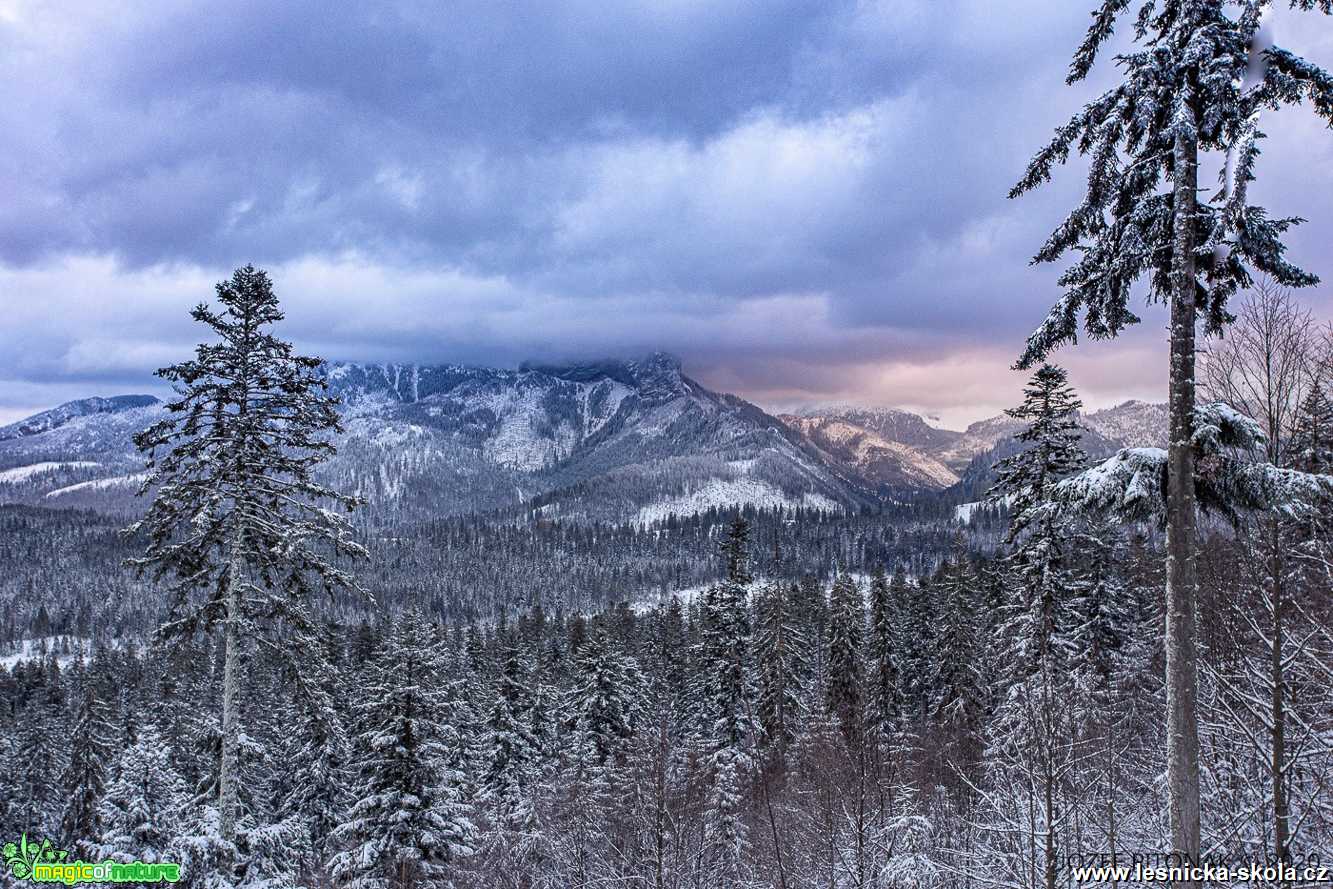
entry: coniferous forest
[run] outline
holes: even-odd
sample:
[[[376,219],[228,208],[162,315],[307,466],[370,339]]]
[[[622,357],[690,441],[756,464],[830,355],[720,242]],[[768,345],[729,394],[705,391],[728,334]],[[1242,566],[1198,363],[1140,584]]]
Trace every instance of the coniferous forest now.
[[[948,487],[907,492],[867,483],[799,433],[735,397],[705,393],[665,359],[549,374],[593,400],[658,407],[687,392],[714,413],[688,427],[698,437],[741,422],[725,466],[767,496],[793,467],[810,476],[799,500],[718,502],[679,512],[634,500],[665,476],[607,461],[595,483],[571,470],[577,447],[613,438],[610,420],[571,445],[549,429],[551,463],[524,469],[522,443],[505,438],[506,471],[568,470],[570,483],[518,497],[523,507],[460,513],[387,508],[334,462],[351,426],[377,416],[339,385],[339,370],[288,339],[278,282],[252,264],[237,269],[189,314],[195,347],[156,372],[169,397],[132,436],[136,472],[0,504],[0,835],[6,884],[21,885],[38,864],[111,861],[179,864],[179,885],[212,889],[484,889],[850,889],[965,886],[1034,889],[1141,882],[1312,886],[1333,881],[1333,330],[1301,298],[1319,279],[1287,259],[1284,239],[1299,222],[1250,203],[1268,113],[1299,104],[1333,122],[1333,76],[1266,38],[1270,0],[1104,0],[1067,70],[1070,85],[1098,75],[1111,84],[1042,146],[1009,196],[1040,189],[1076,158],[1087,164],[1087,188],[1033,259],[1063,267],[1056,304],[1013,354],[1024,381],[1005,434]],[[1088,429],[1075,373],[1057,361],[1078,339],[1113,340],[1138,321],[1131,306],[1140,292],[1169,308],[1166,446],[1102,447]],[[412,370],[413,436],[435,418],[457,438],[500,427],[498,398],[469,413],[422,396]],[[46,498],[131,480],[138,497],[111,510],[56,508]],[[57,457],[3,469],[13,483],[98,463]],[[1289,11],[1326,26],[1331,0],[1292,0]],[[703,458],[673,463],[668,505]],[[1216,160],[1219,189],[1200,188],[1200,168]],[[619,479],[621,502],[590,508]],[[32,421],[4,442],[48,431]],[[564,389],[531,397],[546,409]],[[381,466],[378,491],[399,485]]]

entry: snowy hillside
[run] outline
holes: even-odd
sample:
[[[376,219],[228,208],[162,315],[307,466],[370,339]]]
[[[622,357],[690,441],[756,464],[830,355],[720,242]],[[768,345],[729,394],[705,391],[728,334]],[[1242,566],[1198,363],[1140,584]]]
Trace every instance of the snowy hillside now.
[[[326,368],[331,391],[342,399],[345,431],[338,441],[339,454],[323,470],[329,482],[367,498],[372,515],[418,518],[479,513],[641,523],[735,505],[844,511],[904,493],[958,490],[959,500],[971,500],[984,488],[990,463],[1010,447],[1020,424],[1005,416],[978,421],[962,432],[938,428],[916,414],[897,409],[831,407],[778,418],[739,398],[710,391],[685,375],[674,357],[659,353],[640,360],[497,369],[451,365],[332,363]],[[0,429],[0,501],[126,513],[141,507],[133,496],[144,470],[131,436],[163,415],[163,405],[150,395],[81,399]],[[1165,406],[1133,401],[1085,416],[1090,451],[1159,444],[1165,433]]]
[[[1024,424],[1004,414],[971,423],[963,432],[937,428],[918,415],[903,410],[879,408],[871,409],[838,406],[808,409],[781,418],[789,427],[805,436],[824,453],[829,462],[872,483],[899,490],[936,491],[951,489],[946,496],[969,502],[983,494],[992,481],[991,464],[1018,449],[1014,437]],[[1129,400],[1119,406],[1085,414],[1079,420],[1084,429],[1083,445],[1091,457],[1103,457],[1122,447],[1162,446],[1167,432],[1167,406]],[[965,501],[960,519],[971,517]]]
[[[1148,403],[1131,399],[1115,407],[1089,413],[1083,416],[1080,421],[1086,427],[1106,438],[1127,447],[1167,447],[1169,416],[1168,406],[1164,403]]]
[[[339,453],[323,470],[331,482],[367,498],[372,512],[422,518],[479,512],[539,510],[544,517],[629,521],[692,513],[734,501],[759,506],[840,510],[871,502],[865,486],[780,421],[741,399],[707,390],[683,374],[676,358],[658,353],[639,361],[608,361],[559,367],[525,366],[512,370],[442,365],[330,364],[327,371],[331,391],[343,399],[345,431],[338,442]],[[130,437],[162,415],[162,405],[147,396],[77,401],[5,428],[0,445],[0,501],[128,511],[143,468]]]
[[[147,395],[125,395],[107,398],[95,397],[72,401],[50,410],[42,412],[12,424],[0,428],[0,442],[41,435],[57,429],[75,426],[80,419],[111,414],[120,414],[143,408],[151,408],[159,403],[157,398]]]
[[[893,489],[940,490],[956,482],[958,478],[954,471],[917,446],[886,436],[891,430],[923,442],[948,440],[948,435],[936,437],[918,435],[913,423],[892,424],[873,422],[886,416],[887,412],[850,412],[841,416],[784,416],[783,421],[800,432],[835,461],[870,481]],[[914,417],[904,412],[893,412],[904,417]],[[860,425],[857,420],[868,421],[870,425]]]

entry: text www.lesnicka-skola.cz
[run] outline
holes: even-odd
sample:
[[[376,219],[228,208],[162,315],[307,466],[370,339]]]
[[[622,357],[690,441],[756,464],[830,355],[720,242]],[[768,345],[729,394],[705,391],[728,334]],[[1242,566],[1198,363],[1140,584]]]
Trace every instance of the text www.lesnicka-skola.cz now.
[[[1239,862],[1219,860],[1190,861],[1186,857],[1170,854],[1153,855],[1107,856],[1072,856],[1068,864],[1070,875],[1076,883],[1114,883],[1118,882],[1169,883],[1180,881],[1216,883],[1282,882],[1300,884],[1333,883],[1333,867],[1316,860],[1294,861]]]

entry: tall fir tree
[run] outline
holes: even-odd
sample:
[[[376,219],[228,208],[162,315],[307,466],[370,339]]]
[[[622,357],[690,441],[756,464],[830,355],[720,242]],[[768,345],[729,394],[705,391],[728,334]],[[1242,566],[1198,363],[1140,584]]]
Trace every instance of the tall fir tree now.
[[[699,698],[703,703],[703,745],[707,760],[709,781],[704,820],[712,871],[721,886],[739,881],[748,838],[741,811],[743,804],[741,788],[754,763],[758,729],[754,712],[751,609],[748,599],[752,577],[749,566],[749,521],[739,515],[730,527],[721,548],[726,574],[722,582],[707,589],[700,607],[700,654],[695,681],[702,688]]]
[[[1074,605],[1078,578],[1066,542],[1070,530],[1050,506],[1057,484],[1082,468],[1086,462],[1075,417],[1081,406],[1062,369],[1046,363],[1034,373],[1025,390],[1024,404],[1006,413],[1028,424],[1016,437],[1024,449],[997,464],[997,480],[990,497],[1009,503],[1010,580],[1001,637],[1006,640],[998,707],[990,727],[987,763],[993,786],[1021,775],[1018,783],[1028,788],[1026,802],[1035,813],[1030,828],[1043,836],[1040,868],[1047,889],[1054,889],[1062,821],[1061,790],[1072,760],[1073,728],[1069,720],[1070,674],[1076,655],[1075,631],[1081,624]]]
[[[1062,635],[1074,578],[1064,547],[1066,533],[1057,514],[1049,506],[1056,484],[1084,467],[1086,462],[1076,418],[1081,403],[1068,383],[1064,369],[1046,363],[1034,373],[1024,391],[1024,404],[1005,413],[1028,424],[1015,436],[1023,450],[997,464],[997,480],[989,496],[1008,503],[1010,509],[1009,542],[1015,546],[1010,557],[1014,577],[1013,620],[1009,637],[1018,647],[1011,662],[1016,670],[1033,672],[1050,659],[1057,666],[1067,663],[1069,636]]]
[[[147,535],[146,555],[130,562],[142,573],[175,582],[171,619],[158,630],[163,639],[222,626],[225,642],[220,793],[221,829],[230,839],[238,817],[237,746],[242,730],[238,720],[244,683],[241,673],[242,648],[260,638],[263,623],[281,623],[309,633],[314,629],[307,605],[314,593],[360,592],[352,575],[335,563],[336,557],[365,555],[342,514],[321,504],[350,508],[356,501],[313,481],[313,470],[335,450],[327,435],[340,430],[336,399],[326,395],[320,359],[297,355],[291,345],[269,331],[283,316],[267,274],[248,265],[215,288],[220,311],[200,303],[191,315],[218,337],[216,342],[198,345],[194,359],[159,370],[158,375],[175,384],[177,398],[167,404],[167,417],[134,437],[139,448],[148,453],[148,474],[140,493],[154,492],[150,508],[130,529]]]
[[[1076,339],[1079,313],[1091,338],[1111,338],[1139,320],[1129,308],[1130,288],[1146,275],[1151,299],[1170,303],[1167,616],[1168,781],[1173,848],[1196,859],[1200,852],[1196,618],[1197,548],[1194,436],[1196,325],[1201,316],[1211,332],[1231,321],[1225,303],[1237,289],[1251,284],[1250,268],[1257,268],[1285,286],[1308,286],[1318,279],[1285,261],[1282,236],[1298,220],[1274,218],[1248,202],[1248,184],[1255,179],[1260,112],[1309,99],[1318,115],[1333,121],[1333,76],[1264,39],[1263,27],[1274,0],[1142,0],[1132,28],[1136,49],[1116,55],[1122,79],[1070,119],[1032,161],[1011,198],[1041,185],[1074,149],[1091,159],[1086,196],[1044,244],[1034,261],[1051,263],[1073,249],[1080,257],[1058,280],[1066,291],[1030,338],[1018,366],[1029,367],[1060,345]],[[1133,0],[1102,0],[1069,69],[1070,84],[1086,78]],[[1198,200],[1200,152],[1225,153],[1219,192],[1207,200]],[[1292,8],[1333,13],[1330,0],[1289,0]]]

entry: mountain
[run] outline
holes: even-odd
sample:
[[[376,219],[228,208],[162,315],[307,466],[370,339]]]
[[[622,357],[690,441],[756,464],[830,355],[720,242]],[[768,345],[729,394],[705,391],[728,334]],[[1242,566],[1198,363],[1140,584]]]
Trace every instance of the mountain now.
[[[812,442],[836,465],[842,466],[865,480],[891,490],[940,490],[957,482],[958,477],[952,469],[921,449],[940,438],[921,431],[945,432],[926,425],[922,419],[905,412],[849,411],[834,416],[811,416],[785,415],[781,419]],[[918,423],[891,417],[888,422],[877,422],[890,413],[914,418]],[[892,437],[898,435],[922,443],[917,446]]]
[[[932,453],[947,447],[961,437],[962,433],[933,426],[922,416],[905,410],[893,408],[870,408],[842,405],[798,411],[793,416],[797,418],[838,420],[874,433],[885,441],[894,442],[928,453]]]
[[[958,483],[973,461],[991,452],[997,445],[1008,440],[1022,428],[1021,423],[1003,415],[972,423],[963,432],[935,427],[921,416],[900,409],[837,407],[809,408],[781,419],[822,449],[832,463],[883,487],[919,491],[940,491]]]
[[[455,365],[332,363],[325,367],[330,390],[341,399],[345,431],[337,438],[338,454],[322,470],[325,480],[367,498],[370,518],[385,523],[478,513],[508,517],[642,523],[738,505],[846,511],[912,493],[939,492],[951,500],[974,500],[989,484],[991,463],[1012,451],[1020,423],[1003,415],[973,423],[964,431],[940,429],[910,411],[839,406],[775,417],[743,399],[709,390],[684,374],[676,358],[659,352],[637,361],[611,360],[569,365],[524,364],[513,370]],[[0,429],[0,503],[91,508],[125,514],[143,507],[133,496],[143,479],[143,464],[131,436],[165,414],[162,403],[147,394],[77,400]],[[1165,436],[1165,406],[1132,401],[1084,416],[1085,447],[1096,457],[1124,446],[1161,443]]]
[[[1169,409],[1166,403],[1148,403],[1136,400],[1129,400],[1117,406],[1090,413],[1081,418],[1082,424],[1107,439],[1118,442],[1124,447],[1168,447]]]
[[[997,445],[1010,440],[1025,427],[1023,423],[1004,414],[971,423],[959,437],[940,450],[935,456],[957,472],[965,471],[975,459],[993,450]]]
[[[638,361],[606,361],[565,366],[524,365],[515,370],[445,365],[334,363],[326,367],[330,390],[342,399],[345,431],[337,441],[339,454],[321,470],[328,481],[367,498],[371,514],[386,521],[472,513],[529,514],[585,520],[648,522],[719,506],[801,507],[838,511],[873,503],[873,495],[857,476],[830,462],[817,447],[760,408],[734,396],[711,392],[683,374],[676,358],[659,353]],[[0,441],[0,501],[131,511],[142,465],[129,439],[163,412],[155,398],[129,397],[77,401],[11,426],[27,431]]]
[[[74,401],[0,428],[0,503],[14,502],[63,507],[109,507],[118,512],[125,512],[142,478],[143,462],[132,443],[132,436],[164,414],[162,404],[156,397],[145,395],[129,395],[106,398],[96,397]]]
[[[994,479],[991,467],[997,461],[1018,451],[1014,436],[1024,428],[1024,423],[1004,414],[974,422],[961,432],[935,427],[918,415],[902,410],[837,406],[806,409],[781,419],[820,448],[831,463],[882,487],[923,491],[950,491],[951,499],[972,500],[983,495]],[[1164,446],[1167,430],[1167,405],[1128,401],[1117,406],[1080,416],[1083,446],[1092,458],[1103,458],[1123,447]]]
[[[94,397],[72,401],[6,426],[0,427],[0,442],[35,436],[68,426],[76,421],[87,417],[111,414],[121,414],[158,404],[160,400],[150,395],[124,395],[106,398]]]

